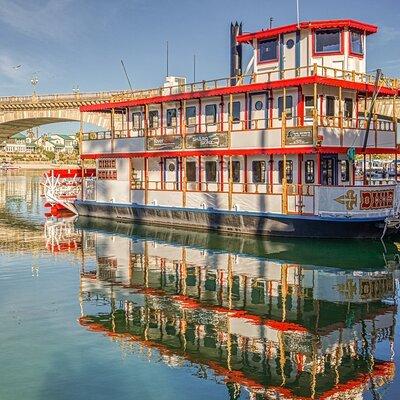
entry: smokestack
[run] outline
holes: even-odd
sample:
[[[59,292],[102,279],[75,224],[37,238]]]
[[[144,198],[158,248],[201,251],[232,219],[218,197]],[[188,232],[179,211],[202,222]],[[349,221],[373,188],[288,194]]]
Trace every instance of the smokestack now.
[[[231,23],[231,46],[230,69],[230,76],[234,78],[235,77],[242,74],[242,44],[237,44],[237,36],[242,34],[242,23],[239,24],[236,20],[235,24]],[[234,84],[236,83],[236,80],[233,80]]]

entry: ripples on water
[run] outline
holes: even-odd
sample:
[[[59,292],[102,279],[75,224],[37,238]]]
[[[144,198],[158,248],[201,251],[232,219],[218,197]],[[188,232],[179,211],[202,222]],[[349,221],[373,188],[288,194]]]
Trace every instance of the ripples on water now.
[[[38,173],[0,175],[0,344],[0,399],[124,399],[133,398],[160,399],[310,399],[397,399],[400,389],[395,370],[397,362],[397,243],[389,241],[385,256],[381,244],[373,242],[329,242],[285,240],[270,241],[131,225],[84,219],[45,219]]]

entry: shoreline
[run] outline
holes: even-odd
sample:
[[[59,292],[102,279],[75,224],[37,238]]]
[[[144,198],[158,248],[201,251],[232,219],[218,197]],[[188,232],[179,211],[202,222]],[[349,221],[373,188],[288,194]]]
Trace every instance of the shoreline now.
[[[41,170],[62,169],[69,169],[80,168],[80,166],[76,164],[54,164],[50,162],[25,162],[27,163],[21,162],[12,163],[14,167],[18,167],[18,170]]]

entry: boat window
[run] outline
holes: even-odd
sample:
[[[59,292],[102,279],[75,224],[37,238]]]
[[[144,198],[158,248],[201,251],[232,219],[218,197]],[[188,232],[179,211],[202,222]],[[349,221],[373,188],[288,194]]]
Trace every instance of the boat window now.
[[[159,115],[158,110],[153,110],[149,111],[149,127],[152,128],[157,128],[159,125]]]
[[[252,164],[252,177],[253,183],[264,183],[266,182],[265,178],[266,168],[266,161],[253,161]]]
[[[273,39],[264,40],[259,42],[258,48],[259,56],[259,61],[261,62],[265,62],[274,61],[278,59],[278,38],[271,38]]]
[[[307,118],[311,118],[313,117],[314,101],[314,96],[305,96],[305,117]]]
[[[293,161],[291,160],[287,160],[286,163],[286,180],[289,184],[293,183]],[[278,163],[279,175],[278,180],[279,178],[279,183],[282,183],[284,173],[283,168],[283,161],[279,161]]]
[[[290,119],[293,115],[293,97],[291,96],[286,96],[286,108],[285,110],[286,118]],[[282,118],[283,108],[283,96],[282,96],[278,98],[278,118],[280,119]]]
[[[327,30],[315,30],[315,53],[333,53],[341,51],[341,31],[338,29],[331,29]]]
[[[350,48],[351,53],[354,53],[359,55],[363,55],[363,34],[359,32],[354,31],[350,31],[350,40],[351,50]]]
[[[215,161],[206,161],[205,164],[205,174],[206,182],[216,182],[217,180],[217,162]]]
[[[310,184],[315,182],[315,164],[313,160],[306,160],[305,165],[305,183]]]
[[[217,105],[215,104],[209,104],[205,106],[206,125],[207,124],[215,124],[217,119]]]
[[[132,114],[132,123],[133,129],[140,130],[138,129],[142,129],[142,113],[140,112],[135,112],[133,113]]]
[[[194,161],[187,161],[186,164],[186,174],[187,182],[196,182],[196,162]]]
[[[240,182],[240,161],[232,161],[232,181],[233,183],[237,183]],[[228,177],[230,180],[230,163],[228,160],[228,166],[227,164],[228,170]]]
[[[344,117],[347,118],[352,118],[353,116],[353,100],[350,98],[345,98],[344,103]]]
[[[326,116],[335,116],[335,97],[331,96],[327,96],[326,99]]]
[[[232,121],[235,123],[240,122],[240,119],[241,105],[240,101],[234,101],[232,104],[232,110],[233,108],[232,115]],[[228,112],[230,115],[230,103],[228,103]]]
[[[349,180],[349,164],[348,160],[341,160],[340,163],[341,181],[344,182],[350,181]]]
[[[196,124],[196,107],[194,106],[190,106],[186,107],[186,124],[187,126],[191,126]]]
[[[263,109],[263,105],[264,106],[262,101],[259,100],[255,102],[255,110],[259,111]]]
[[[167,115],[166,113],[167,119],[167,127],[175,127],[177,124],[177,109],[175,108],[173,109],[167,109]]]

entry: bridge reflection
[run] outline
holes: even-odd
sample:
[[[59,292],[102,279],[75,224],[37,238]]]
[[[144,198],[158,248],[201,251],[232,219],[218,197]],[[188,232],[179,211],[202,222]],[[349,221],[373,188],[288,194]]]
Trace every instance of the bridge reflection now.
[[[395,324],[394,280],[398,265],[393,261],[388,263],[370,244],[357,243],[343,244],[328,254],[316,243],[271,241],[196,233],[116,224],[107,227],[100,221],[79,219],[76,226],[82,230],[83,246],[97,256],[83,260],[80,295],[82,312],[78,322],[90,331],[102,333],[119,343],[124,353],[146,354],[153,362],[159,361],[186,369],[200,378],[211,379],[227,385],[227,398],[237,399],[246,391],[254,398],[304,399],[311,398],[361,397],[364,391],[369,390],[375,394],[394,377],[393,344]],[[311,254],[324,263],[309,263]]]

